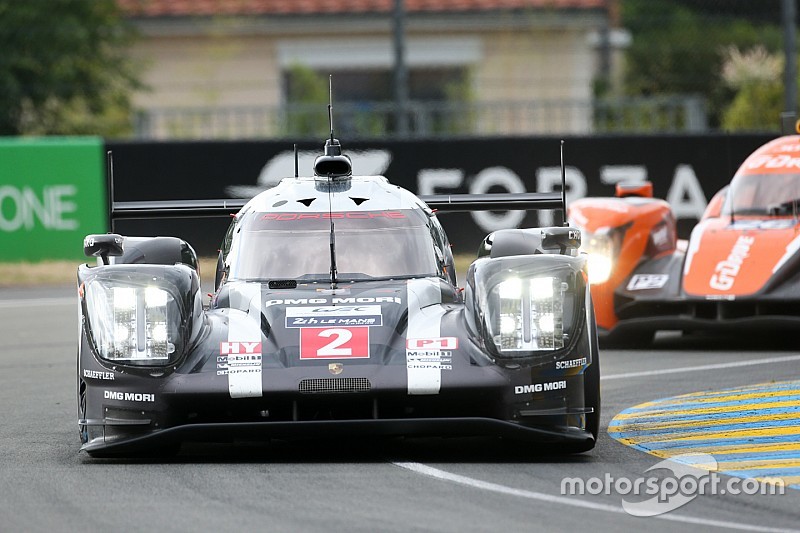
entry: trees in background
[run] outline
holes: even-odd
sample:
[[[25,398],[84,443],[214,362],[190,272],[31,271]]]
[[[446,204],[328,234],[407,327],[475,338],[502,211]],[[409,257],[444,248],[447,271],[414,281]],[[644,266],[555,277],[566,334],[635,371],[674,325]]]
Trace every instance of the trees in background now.
[[[126,48],[133,37],[132,29],[124,22],[115,0],[0,0],[0,127],[0,135],[49,134],[95,134],[120,137],[131,129],[131,90],[142,87],[136,76],[137,69],[127,55]]]
[[[751,2],[732,0],[621,0],[621,24],[632,34],[632,43],[626,54],[625,92],[631,96],[646,96],[672,94],[698,94],[704,97],[708,106],[708,123],[711,128],[742,129],[774,129],[778,126],[782,86],[780,74],[772,81],[752,77],[743,83],[723,77],[724,66],[730,59],[731,46],[746,55],[758,46],[766,53],[775,55],[781,52],[780,5],[777,0]]]

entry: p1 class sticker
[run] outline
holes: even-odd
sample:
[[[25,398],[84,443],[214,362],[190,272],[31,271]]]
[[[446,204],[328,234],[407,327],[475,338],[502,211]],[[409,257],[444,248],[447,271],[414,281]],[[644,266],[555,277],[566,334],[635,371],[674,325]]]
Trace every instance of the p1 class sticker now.
[[[334,327],[332,328],[301,328],[300,333],[300,360],[369,358],[369,327]]]
[[[454,350],[458,348],[458,337],[439,337],[437,338],[407,338],[406,347],[409,350]]]
[[[435,305],[441,303],[441,291],[438,280],[419,279],[407,281],[408,322],[406,354],[408,389],[408,395],[426,395],[439,394],[441,385],[442,360],[430,357],[431,345],[452,345],[454,340],[457,347],[457,339],[450,337],[441,337],[441,319],[445,312],[441,305]]]
[[[639,274],[632,276],[627,286],[627,290],[632,291],[640,290],[659,289],[663,288],[666,284],[668,282],[669,276],[665,274]]]

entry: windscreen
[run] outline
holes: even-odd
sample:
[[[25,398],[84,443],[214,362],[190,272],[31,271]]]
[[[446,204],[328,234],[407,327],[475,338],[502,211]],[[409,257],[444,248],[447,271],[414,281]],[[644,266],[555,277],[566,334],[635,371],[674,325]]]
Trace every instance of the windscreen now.
[[[334,225],[336,265],[339,280],[359,280],[430,276],[437,275],[438,268],[427,216],[419,210],[398,210],[394,211],[366,211],[323,213],[249,213],[241,223],[241,229],[236,232],[231,250],[229,279],[246,280],[297,279],[330,280],[331,254],[331,221]]]
[[[727,214],[742,215],[772,215],[779,216],[793,215],[796,208],[793,203],[800,201],[800,174],[752,174],[748,175],[738,175],[732,181],[729,196],[723,211]]]

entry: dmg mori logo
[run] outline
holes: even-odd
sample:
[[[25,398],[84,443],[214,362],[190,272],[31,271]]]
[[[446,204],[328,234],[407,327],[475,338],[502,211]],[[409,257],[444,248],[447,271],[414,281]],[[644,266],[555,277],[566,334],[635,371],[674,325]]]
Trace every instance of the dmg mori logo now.
[[[525,394],[559,390],[568,388],[565,380],[561,380],[553,382],[525,385],[515,387],[515,394]]]
[[[114,400],[136,402],[155,402],[155,394],[143,393],[136,393],[104,390],[104,398]]]

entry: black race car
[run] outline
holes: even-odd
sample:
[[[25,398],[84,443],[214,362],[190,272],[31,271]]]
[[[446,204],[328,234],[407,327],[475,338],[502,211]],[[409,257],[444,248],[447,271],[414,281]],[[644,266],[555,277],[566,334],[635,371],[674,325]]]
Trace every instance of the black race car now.
[[[487,236],[468,272],[464,289],[458,288],[450,246],[435,211],[524,208],[564,209],[562,194],[416,196],[378,176],[354,176],[337,140],[331,136],[310,177],[293,177],[247,201],[112,202],[111,219],[211,215],[236,211],[221,247],[216,276],[216,291],[206,309],[202,302],[196,256],[190,245],[175,237],[124,237],[112,233],[85,237],[85,254],[97,257],[97,266],[83,265],[78,270],[81,321],[78,360],[78,420],[82,449],[94,456],[174,451],[181,442],[366,435],[389,436],[497,436],[555,445],[557,451],[577,452],[591,449],[597,440],[600,409],[598,348],[584,255],[579,254],[580,231],[567,227],[501,230]]]

